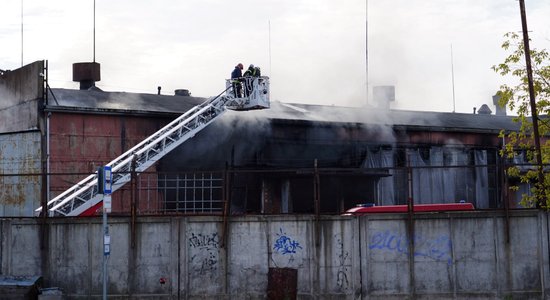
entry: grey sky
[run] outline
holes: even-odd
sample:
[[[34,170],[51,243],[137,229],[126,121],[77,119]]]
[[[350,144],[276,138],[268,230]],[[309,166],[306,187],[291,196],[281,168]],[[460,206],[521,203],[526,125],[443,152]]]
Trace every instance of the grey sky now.
[[[365,30],[367,10],[366,0],[294,0],[234,1],[212,0],[160,1],[96,0],[96,61],[102,64],[102,79],[98,84],[103,90],[155,93],[158,85],[162,86],[164,94],[172,94],[174,89],[187,88],[196,96],[212,96],[224,89],[224,82],[237,62],[260,65],[263,74],[271,77],[272,99],[289,102],[350,106],[360,106],[366,102]],[[472,112],[472,107],[491,102],[491,96],[504,80],[490,70],[491,66],[500,62],[506,54],[500,49],[503,33],[521,30],[518,0],[372,0],[368,2],[369,62],[368,87],[376,85],[396,85],[396,101],[392,107],[415,110],[452,111],[451,44],[453,48],[456,104],[456,112]],[[72,62],[93,61],[93,0],[63,0],[33,1],[25,0],[24,5],[24,64],[47,58],[49,62],[49,77],[51,87],[77,88],[78,84],[71,81]],[[21,1],[2,0],[0,15],[0,69],[13,69],[21,66]],[[550,0],[526,0],[529,26],[533,47],[550,49]]]

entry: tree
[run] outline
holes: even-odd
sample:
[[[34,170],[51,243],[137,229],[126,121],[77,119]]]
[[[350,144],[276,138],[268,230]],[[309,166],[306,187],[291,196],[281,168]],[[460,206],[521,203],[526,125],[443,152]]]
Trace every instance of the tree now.
[[[534,137],[530,103],[527,70],[525,66],[525,50],[523,40],[518,34],[512,32],[505,35],[505,40],[502,45],[503,49],[509,52],[503,63],[492,66],[493,70],[502,76],[516,78],[517,85],[503,84],[497,94],[500,98],[499,105],[507,107],[519,115],[513,119],[521,125],[517,132],[501,132],[500,136],[506,139],[506,145],[501,151],[501,155],[509,159],[523,156],[527,163],[534,165],[535,161]],[[547,170],[550,163],[550,120],[548,116],[550,112],[550,64],[548,50],[542,50],[530,49],[533,80],[539,125],[542,163]],[[532,183],[530,193],[522,195],[521,204],[526,207],[540,207],[550,209],[550,173],[545,172],[543,176],[543,185],[538,182],[538,168],[514,165],[507,169],[508,175],[519,178],[521,183]],[[519,190],[519,185],[511,186],[511,190]]]

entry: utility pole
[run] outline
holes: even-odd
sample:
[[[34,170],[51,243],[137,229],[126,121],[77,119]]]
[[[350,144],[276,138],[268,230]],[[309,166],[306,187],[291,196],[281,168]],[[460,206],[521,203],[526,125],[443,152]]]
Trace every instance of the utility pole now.
[[[534,135],[534,139],[538,174],[539,192],[537,198],[537,207],[540,207],[544,199],[545,192],[542,156],[540,141],[538,121],[538,114],[536,104],[534,88],[530,52],[528,32],[525,7],[525,0],[519,0],[521,16],[523,36],[524,48],[525,54],[529,93]]]

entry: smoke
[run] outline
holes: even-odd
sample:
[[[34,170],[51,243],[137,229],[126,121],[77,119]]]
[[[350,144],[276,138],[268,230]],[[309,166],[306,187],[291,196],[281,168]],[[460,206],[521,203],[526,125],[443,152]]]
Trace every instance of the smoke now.
[[[367,1],[353,0],[343,3],[325,0],[292,1],[288,0],[246,1],[237,4],[219,0],[201,1],[170,1],[152,8],[147,2],[122,0],[97,4],[96,40],[96,60],[101,63],[104,71],[98,86],[104,90],[150,92],[160,85],[166,90],[189,88],[194,95],[207,96],[216,95],[223,87],[223,82],[237,62],[262,66],[262,73],[271,77],[273,99],[291,103],[360,106],[367,102],[367,23],[368,19],[368,86],[395,85],[397,100],[394,108],[437,111],[453,111],[450,44],[453,44],[456,106],[456,111],[470,112],[472,108],[488,102],[501,83],[500,78],[490,70],[491,66],[502,61],[501,39],[504,32],[519,31],[521,27],[517,2],[496,0],[434,1],[408,0]],[[78,1],[54,0],[47,3],[25,3],[25,62],[48,58],[50,86],[72,89],[77,85],[71,81],[70,64],[79,61],[90,61],[92,57],[91,36],[83,33],[91,32],[91,5]],[[0,33],[0,44],[5,46],[0,56],[6,67],[18,66],[20,57],[20,5],[7,1],[0,13],[4,22]],[[528,20],[534,47],[548,48],[550,32],[547,20],[550,4],[540,0],[527,2]],[[236,16],[246,16],[248,27],[234,21]]]
[[[187,169],[218,169],[224,166],[226,163],[241,166],[249,164],[259,150],[262,149],[266,139],[271,135],[271,126],[268,119],[262,116],[262,112],[252,111],[244,111],[240,112],[228,111],[218,119],[213,122],[194,137],[173,151],[162,160],[160,170],[165,171],[175,171],[183,167]]]
[[[329,165],[353,164],[353,160],[363,160],[359,157],[350,157],[351,154],[372,144],[395,145],[396,139],[393,128],[394,120],[391,112],[380,110],[369,110],[362,108],[314,106],[310,105],[295,105],[277,102],[272,102],[271,108],[267,110],[241,112],[229,111],[195,136],[164,158],[160,170],[165,171],[174,171],[182,167],[202,169],[207,168],[219,169],[226,163],[233,163],[237,166],[257,165],[259,163],[271,163],[282,166],[311,166],[313,159],[317,158]]]

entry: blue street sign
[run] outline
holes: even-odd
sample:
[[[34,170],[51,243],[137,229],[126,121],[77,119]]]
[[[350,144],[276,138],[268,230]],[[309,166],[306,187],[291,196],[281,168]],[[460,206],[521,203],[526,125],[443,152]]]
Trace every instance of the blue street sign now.
[[[110,166],[103,166],[98,169],[98,193],[101,194],[110,195],[112,192],[112,170]]]

